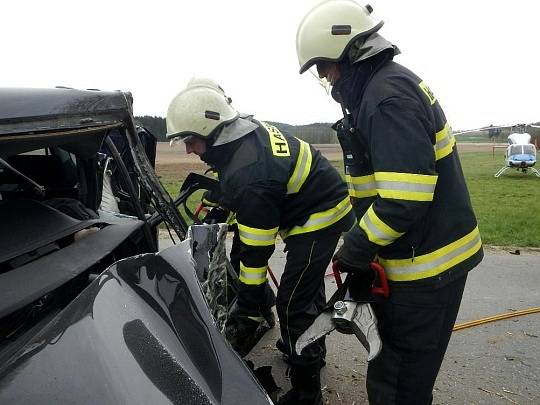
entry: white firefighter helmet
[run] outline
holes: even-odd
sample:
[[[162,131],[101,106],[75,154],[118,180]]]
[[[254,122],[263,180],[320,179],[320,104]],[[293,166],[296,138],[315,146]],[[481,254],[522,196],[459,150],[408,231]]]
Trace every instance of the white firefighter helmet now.
[[[370,5],[362,6],[352,0],[326,0],[318,5],[308,12],[301,22],[297,31],[296,42],[297,54],[300,67],[300,73],[303,73],[319,61],[337,62],[342,59],[349,46],[357,39],[377,31],[383,26],[383,21],[376,21],[371,15],[372,9]]]
[[[230,99],[226,97],[222,89],[208,85],[194,84],[190,82],[187,87],[175,96],[168,108],[166,121],[167,127],[166,138],[184,138],[188,136],[195,136],[205,139],[210,139],[217,133],[216,129],[220,128],[238,118],[239,114],[230,104]]]
[[[226,95],[226,94],[223,88],[217,82],[212,79],[204,77],[193,77],[189,82],[187,86],[188,87],[204,86],[212,88],[218,91],[224,95],[230,104],[232,103],[232,99]]]

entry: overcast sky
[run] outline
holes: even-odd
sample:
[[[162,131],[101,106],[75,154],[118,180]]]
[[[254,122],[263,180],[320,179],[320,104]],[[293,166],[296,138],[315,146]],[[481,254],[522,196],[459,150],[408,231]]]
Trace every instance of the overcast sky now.
[[[83,1],[38,1],[3,1],[0,6],[2,49],[0,87],[52,87],[60,85],[78,88],[120,89],[133,92],[135,114],[165,116],[168,104],[174,95],[185,86],[192,76],[208,76],[220,82],[239,110],[255,114],[260,119],[297,124],[316,122],[332,122],[340,118],[339,108],[310,74],[299,75],[295,44],[296,29],[303,15],[319,1],[313,0],[282,0],[130,1],[101,0]],[[533,0],[496,1],[480,0],[425,1],[371,0],[374,17],[386,21],[380,33],[400,47],[402,53],[395,60],[414,70],[431,88],[441,103],[453,129],[475,128],[485,125],[540,121],[540,2]]]

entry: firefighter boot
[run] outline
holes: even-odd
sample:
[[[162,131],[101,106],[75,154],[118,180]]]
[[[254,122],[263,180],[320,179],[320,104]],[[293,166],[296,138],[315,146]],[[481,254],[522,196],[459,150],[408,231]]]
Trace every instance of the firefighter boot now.
[[[323,405],[320,381],[320,364],[318,362],[314,364],[301,366],[297,365],[293,365],[290,369],[291,381],[292,389],[280,398],[277,405]]]

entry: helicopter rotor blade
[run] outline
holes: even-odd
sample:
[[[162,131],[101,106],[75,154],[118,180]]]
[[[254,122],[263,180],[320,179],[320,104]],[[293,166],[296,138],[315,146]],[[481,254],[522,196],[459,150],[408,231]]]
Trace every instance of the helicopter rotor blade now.
[[[492,130],[509,128],[520,127],[526,128],[527,127],[536,128],[540,128],[540,125],[530,123],[532,124],[513,124],[503,125],[487,126],[474,129],[465,130],[461,131],[457,131],[453,132],[453,135],[458,135],[476,132]]]

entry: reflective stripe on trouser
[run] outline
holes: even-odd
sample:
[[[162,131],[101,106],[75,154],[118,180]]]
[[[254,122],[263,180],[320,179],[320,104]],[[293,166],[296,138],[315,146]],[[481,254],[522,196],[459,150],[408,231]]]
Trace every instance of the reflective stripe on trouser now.
[[[385,259],[379,256],[379,261],[384,268],[388,279],[394,281],[412,281],[435,276],[445,271],[470,258],[481,249],[482,243],[478,227],[475,227],[471,232],[453,242],[430,253],[404,259]]]
[[[411,173],[385,172],[375,172],[374,175],[376,181],[378,194],[383,198],[417,201],[432,201],[435,188],[438,176],[436,175],[415,174]]]
[[[327,228],[340,220],[352,210],[352,207],[349,196],[344,199],[334,207],[330,209],[310,215],[307,221],[302,225],[294,227],[288,230],[284,230],[280,232],[283,239],[293,235],[311,232]]]
[[[385,246],[393,242],[393,241],[404,234],[395,230],[382,221],[375,213],[372,204],[367,211],[359,221],[359,226],[366,234],[370,241],[380,246]]]
[[[251,267],[245,266],[241,261],[240,264],[239,280],[243,283],[249,285],[257,285],[264,284],[267,280],[267,274],[268,266],[258,267]]]
[[[287,194],[293,194],[298,192],[304,183],[308,176],[311,168],[312,156],[309,144],[303,141],[298,139],[300,145],[299,152],[295,166],[294,170],[287,184]]]
[[[443,128],[443,129],[436,133],[436,143],[434,146],[436,160],[439,160],[445,157],[451,153],[455,144],[455,139],[447,122]]]
[[[349,194],[351,197],[360,198],[375,196],[377,195],[377,187],[375,177],[372,173],[371,175],[359,176],[346,175],[346,180],[348,187]]]
[[[263,229],[251,227],[242,224],[237,222],[239,231],[239,235],[240,239],[244,244],[252,246],[270,246],[274,244],[276,236],[278,231],[278,227],[270,229]]]

